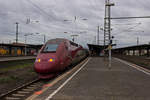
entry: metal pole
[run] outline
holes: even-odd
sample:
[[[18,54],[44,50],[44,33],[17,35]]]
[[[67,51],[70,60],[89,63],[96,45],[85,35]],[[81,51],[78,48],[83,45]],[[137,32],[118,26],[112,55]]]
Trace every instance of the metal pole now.
[[[139,37],[137,37],[137,45],[139,45]]]
[[[94,36],[94,41],[95,39],[94,43],[96,46],[96,36]]]
[[[111,6],[114,6],[114,3],[110,3],[110,0],[106,0],[105,3],[105,13],[104,26],[104,49],[107,42],[108,48],[108,54],[109,58],[108,56],[109,62],[109,69],[111,66],[111,39],[112,41],[111,34],[111,8],[110,10]]]
[[[73,34],[75,34],[76,28],[76,24],[77,16],[74,16],[74,24],[73,29],[74,27],[73,32]]]
[[[27,35],[25,35],[25,57],[27,54],[27,48],[26,45],[27,47],[26,43],[27,39]]]
[[[106,43],[105,44],[106,40],[106,8],[107,0],[105,0],[105,12],[104,25],[104,49],[105,51],[105,47]],[[105,52],[104,55],[105,57]]]
[[[18,24],[20,23],[16,22],[16,43],[18,43]]]
[[[46,41],[46,37],[44,33],[44,45]]]
[[[97,36],[97,45],[99,45],[99,27],[98,25]]]
[[[74,37],[73,35],[72,41],[74,42]]]
[[[108,30],[109,34],[109,69],[111,66],[111,23],[110,16],[111,18],[110,13],[111,13],[110,8],[112,6],[108,6],[108,14],[109,26],[108,24],[109,28],[109,32]],[[108,0],[108,4],[109,4],[109,0]]]

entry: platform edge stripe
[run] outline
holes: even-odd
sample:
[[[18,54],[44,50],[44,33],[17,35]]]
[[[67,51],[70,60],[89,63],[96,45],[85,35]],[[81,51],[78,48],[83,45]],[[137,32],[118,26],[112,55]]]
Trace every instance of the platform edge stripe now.
[[[66,80],[63,84],[52,93],[44,100],[50,100],[55,94],[61,90],[61,88],[62,88],[75,76],[85,65],[89,62],[91,58],[89,58],[77,71]]]
[[[125,64],[134,68],[139,71],[144,73],[148,75],[150,75],[150,74],[149,70],[148,72],[144,70],[145,69],[135,64],[133,66],[133,64],[123,60],[118,58],[114,58],[117,60]]]

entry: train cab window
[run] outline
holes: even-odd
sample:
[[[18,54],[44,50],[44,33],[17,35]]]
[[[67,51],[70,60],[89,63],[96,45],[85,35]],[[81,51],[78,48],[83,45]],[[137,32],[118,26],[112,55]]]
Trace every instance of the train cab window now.
[[[58,46],[58,44],[46,44],[46,45],[42,52],[44,53],[47,52],[56,52],[56,50]]]
[[[74,46],[78,47],[78,44],[75,43],[70,41],[70,44]]]

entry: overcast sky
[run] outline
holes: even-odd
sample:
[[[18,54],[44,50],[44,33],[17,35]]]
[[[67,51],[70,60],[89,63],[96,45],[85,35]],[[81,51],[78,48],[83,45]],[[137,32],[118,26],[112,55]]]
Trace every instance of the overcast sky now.
[[[47,40],[55,38],[64,38],[71,39],[71,35],[78,34],[78,37],[74,40],[78,43],[84,45],[88,43],[96,43],[95,37],[97,34],[97,26],[100,25],[103,29],[104,17],[104,5],[105,0],[0,0],[0,42],[4,42],[6,43],[15,41],[15,23],[19,21],[19,42],[24,42],[25,39],[24,34],[34,33],[34,35],[29,35],[27,38],[27,43],[38,44],[43,43],[43,35],[46,35]],[[112,35],[114,35],[114,40],[117,40],[118,47],[132,45],[136,45],[136,40],[138,36],[141,44],[147,44],[150,40],[150,19],[129,19],[127,20],[112,20]],[[111,17],[137,16],[150,16],[150,0],[109,0],[116,4],[112,8]],[[103,31],[100,31],[100,44],[103,44],[102,39],[103,41]],[[27,19],[30,19],[30,23],[27,23]],[[74,18],[76,16],[76,22]],[[63,21],[67,19],[69,21]],[[41,34],[35,34],[39,32]],[[89,20],[82,20],[87,19]]]

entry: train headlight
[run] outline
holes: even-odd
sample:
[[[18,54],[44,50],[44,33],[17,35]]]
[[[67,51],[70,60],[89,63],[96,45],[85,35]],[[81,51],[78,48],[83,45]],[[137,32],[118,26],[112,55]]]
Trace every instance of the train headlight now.
[[[55,60],[51,58],[47,61],[52,62]]]
[[[41,59],[36,59],[36,62],[41,62]]]

